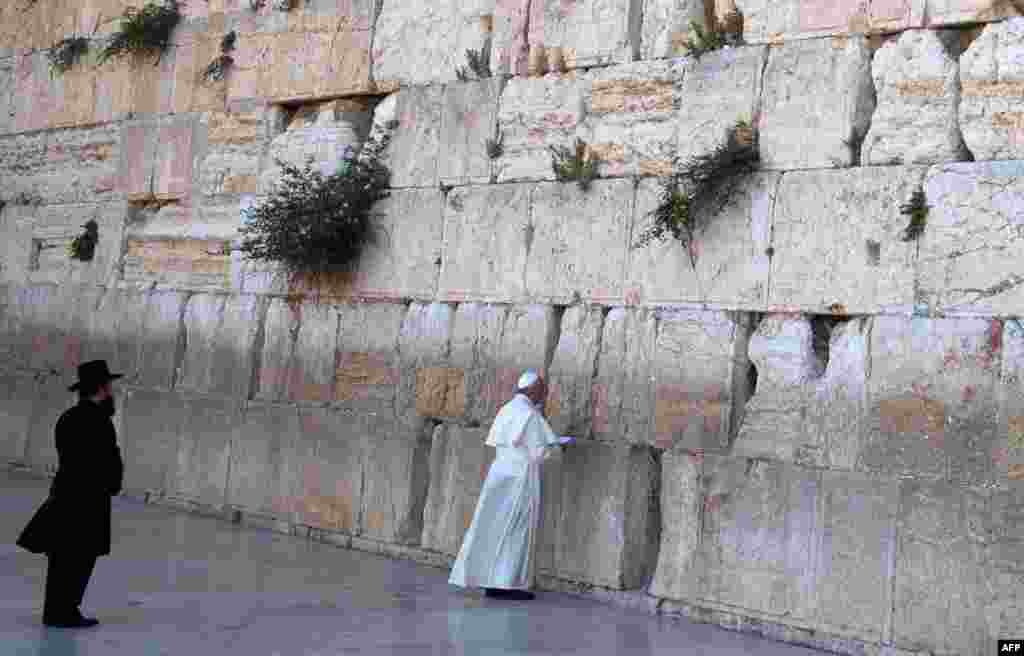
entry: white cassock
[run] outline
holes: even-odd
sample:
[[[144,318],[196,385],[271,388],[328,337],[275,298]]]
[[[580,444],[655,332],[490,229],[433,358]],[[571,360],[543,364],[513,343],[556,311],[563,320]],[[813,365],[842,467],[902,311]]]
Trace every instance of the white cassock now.
[[[541,512],[541,463],[555,453],[560,443],[546,420],[525,395],[518,394],[498,412],[485,444],[496,447],[496,456],[483,485],[472,522],[464,537],[460,551],[448,581],[457,586],[510,589],[529,589],[533,586],[535,570],[535,548]]]

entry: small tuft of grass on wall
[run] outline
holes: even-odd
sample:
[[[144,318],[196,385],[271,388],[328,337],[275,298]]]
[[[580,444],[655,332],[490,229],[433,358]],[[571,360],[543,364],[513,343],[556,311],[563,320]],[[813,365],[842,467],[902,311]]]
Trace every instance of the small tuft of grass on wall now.
[[[552,154],[552,169],[558,180],[563,182],[576,181],[581,190],[585,191],[589,190],[591,183],[596,176],[599,160],[585,142],[577,138],[572,148],[561,146],[554,146],[550,147]]]
[[[504,154],[504,143],[503,145],[504,134],[500,131],[496,139],[488,138],[485,143],[487,155],[489,159],[494,160],[498,159]]]
[[[51,77],[62,75],[76,65],[90,50],[91,42],[88,37],[80,36],[71,36],[60,40],[47,50],[46,54],[50,64]]]
[[[112,35],[99,57],[99,62],[103,63],[112,58],[121,58],[133,56],[155,55],[158,64],[163,53],[171,44],[172,32],[182,19],[178,0],[167,0],[162,4],[148,3],[140,9],[133,7],[127,8],[122,16],[118,31]]]
[[[899,210],[901,215],[908,217],[909,222],[902,232],[900,239],[905,242],[913,241],[919,238],[923,233],[926,226],[929,207],[924,190],[919,189],[914,191],[908,201],[900,206]]]
[[[720,19],[716,19],[713,23],[706,28],[695,21],[690,20],[690,26],[693,36],[682,43],[687,55],[698,58],[705,54],[722,48],[728,45],[738,45],[742,43],[743,17],[739,11],[733,11]]]
[[[221,54],[210,63],[204,71],[202,77],[205,82],[210,83],[221,82],[226,76],[227,72],[234,63],[234,60],[230,53],[234,51],[237,39],[237,32],[231,31],[223,37],[220,46]]]
[[[456,74],[459,81],[465,82],[473,79],[473,76],[478,79],[485,79],[491,77],[489,53],[485,47],[478,50],[470,49],[466,51],[467,68],[460,67],[456,70]]]
[[[90,220],[82,226],[85,231],[73,239],[68,248],[70,258],[80,261],[87,262],[94,260],[96,245],[98,244],[99,236],[98,225],[95,220]]]

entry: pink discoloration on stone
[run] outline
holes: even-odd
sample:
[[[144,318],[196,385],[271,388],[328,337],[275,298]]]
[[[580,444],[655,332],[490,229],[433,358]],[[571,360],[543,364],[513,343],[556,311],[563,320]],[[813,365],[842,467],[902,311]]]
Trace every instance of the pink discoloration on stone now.
[[[40,353],[44,352],[48,349],[49,341],[45,335],[35,335],[32,340],[32,351],[35,353]]]
[[[654,111],[658,105],[658,99],[650,96],[625,96],[624,101],[625,111],[629,113],[647,112]]]
[[[642,289],[634,287],[626,291],[625,296],[625,303],[629,306],[636,306],[642,304],[643,293]]]
[[[527,134],[527,140],[530,145],[540,146],[545,143],[547,136],[547,130],[540,128],[531,128]]]
[[[76,337],[69,337],[65,344],[64,364],[65,368],[70,369],[76,368],[82,362],[82,343],[80,339]]]
[[[542,120],[546,127],[553,129],[570,129],[575,127],[578,123],[580,118],[578,114],[569,112],[548,112],[543,115]]]
[[[971,401],[975,399],[977,395],[977,389],[973,386],[969,385],[964,388],[962,395],[963,401],[967,402]]]
[[[944,355],[943,362],[943,368],[956,368],[960,366],[961,362],[959,353],[951,350],[947,350]]]
[[[592,425],[594,433],[607,433],[611,428],[608,389],[606,384],[598,383],[594,383],[591,388],[591,396],[593,405],[592,412]]]

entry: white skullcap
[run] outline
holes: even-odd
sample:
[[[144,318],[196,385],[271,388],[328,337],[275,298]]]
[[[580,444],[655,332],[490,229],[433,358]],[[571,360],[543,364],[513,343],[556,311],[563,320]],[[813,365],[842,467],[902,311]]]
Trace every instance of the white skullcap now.
[[[538,381],[540,377],[538,373],[532,369],[528,369],[518,378],[517,389],[522,390],[527,389]]]

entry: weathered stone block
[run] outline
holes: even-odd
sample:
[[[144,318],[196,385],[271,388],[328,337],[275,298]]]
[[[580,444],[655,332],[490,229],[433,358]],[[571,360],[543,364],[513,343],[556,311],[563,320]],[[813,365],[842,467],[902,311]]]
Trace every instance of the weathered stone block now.
[[[600,351],[605,312],[601,307],[574,306],[567,309],[561,319],[558,334],[558,340],[548,372],[549,394],[546,407],[547,417],[553,429],[560,435],[589,436],[592,430],[594,377]]]
[[[67,390],[68,386],[74,382],[74,373],[57,376],[47,376],[41,379],[33,390],[35,396],[31,407],[27,443],[25,450],[25,462],[37,471],[52,474],[56,472],[58,461],[55,439],[55,428],[59,417],[76,403],[76,396]]]
[[[925,0],[926,4],[927,25],[931,27],[963,25],[970,25],[983,22],[996,21],[1005,18],[1013,18],[1020,15],[1020,8],[1013,3],[999,0]]]
[[[495,164],[499,181],[503,182],[519,180],[555,180],[551,162],[551,146],[571,146],[585,117],[585,99],[591,84],[586,77],[573,74],[568,76],[551,75],[541,78],[512,78],[505,87],[501,97],[498,119],[498,129],[504,140],[504,154]]]
[[[188,296],[181,293],[155,291],[148,295],[140,340],[140,351],[135,381],[142,386],[161,389],[170,389],[173,383],[181,373],[179,368],[183,366],[184,351],[179,355],[181,340],[185,337],[182,332],[187,330],[183,320],[187,306]]]
[[[46,203],[64,204],[109,202],[117,199],[116,186],[119,162],[122,156],[121,147],[122,130],[116,125],[104,125],[99,127],[63,130],[51,133],[44,142],[29,136],[7,138],[2,141],[4,153],[0,160],[5,180],[5,196],[25,191],[38,196]]]
[[[398,337],[399,371],[399,383],[396,391],[397,397],[395,405],[398,416],[404,418],[415,417],[419,406],[418,399],[421,377],[418,370],[425,368],[447,366],[454,311],[452,306],[439,303],[428,304],[420,303],[412,303],[403,319]]]
[[[543,56],[547,63],[539,72],[592,67],[632,61],[640,50],[640,5],[633,3],[624,3],[613,0],[582,0],[571,4],[548,2],[531,2],[527,36],[530,47],[531,64],[534,58]]]
[[[83,346],[87,341],[89,319],[102,294],[102,290],[94,287],[63,287],[35,286],[21,289],[18,294],[19,332],[17,341],[29,347],[27,353],[18,359],[21,364],[37,371],[62,372],[74,369],[81,361]]]
[[[458,411],[448,417],[466,419],[473,425],[489,424],[503,405],[512,398],[518,377],[525,368],[533,368],[542,372],[546,363],[546,357],[555,329],[555,313],[552,307],[538,305],[505,307],[501,306],[473,304],[460,304],[455,313],[451,330],[449,361],[458,382],[452,389],[458,393],[448,396],[459,400]]]
[[[441,268],[444,232],[444,194],[438,189],[402,189],[389,191],[390,196],[374,206],[378,228],[377,240],[368,247],[353,278],[352,293],[361,298],[392,300],[410,298],[427,300],[435,297]]]
[[[925,0],[870,0],[863,2],[852,2],[841,0],[834,2],[804,2],[800,0],[736,0],[734,4],[744,17],[744,41],[751,43],[771,43],[836,35],[892,32],[922,26],[924,18]]]
[[[558,469],[554,477],[557,486],[547,488],[544,512],[553,515],[554,535],[544,536],[545,541],[553,538],[553,575],[559,578],[619,589],[635,588],[643,586],[654,570],[658,516],[654,510],[658,491],[659,466],[650,449],[638,446],[610,445],[582,442],[545,466]]]
[[[266,146],[266,124],[269,120],[270,111],[255,111],[223,112],[211,112],[204,117],[207,134],[207,147],[205,156],[199,165],[197,174],[200,191],[206,195],[256,193],[259,189],[261,157]]]
[[[593,154],[599,158],[598,171],[601,176],[625,176],[669,175],[673,169],[673,160],[676,155],[678,129],[677,110],[680,100],[677,86],[684,76],[684,64],[675,61],[640,62],[593,71],[588,76],[589,87],[585,99],[585,119],[580,128]]]
[[[985,497],[972,490],[956,485],[905,480],[901,485],[900,511],[901,519],[900,547],[896,555],[893,628],[895,644],[900,647],[922,649],[937,653],[953,653],[978,656],[984,653],[989,636],[985,610],[990,582],[984,563],[986,537],[977,530],[984,527],[987,504]]]
[[[401,370],[398,351],[399,337],[407,309],[405,305],[395,304],[358,304],[338,307],[340,322],[335,399],[349,403],[367,401],[390,405],[395,398]]]
[[[504,82],[501,77],[458,84],[448,84],[443,91],[440,141],[445,147],[443,156],[439,155],[438,162],[440,182],[447,185],[484,184],[490,181],[492,163],[488,151],[487,140],[496,138],[498,104]]]
[[[237,48],[233,55],[235,61],[228,85],[228,102],[264,97],[277,101],[291,101],[336,96],[364,94],[373,90],[374,86],[370,79],[370,30],[348,28],[345,18],[339,17],[333,21],[326,21],[314,31],[287,31],[272,33],[244,33],[239,36]]]
[[[373,58],[374,64],[373,76],[378,83],[418,85],[448,82],[456,80],[456,69],[466,67],[465,52],[470,49],[479,51],[489,49],[495,8],[494,0],[453,1],[422,3],[415,0],[386,0],[375,25]]]
[[[992,457],[997,444],[997,409],[996,386],[1002,353],[1002,322],[977,319],[936,319],[893,317],[879,317],[874,320],[871,341],[871,376],[868,383],[869,418],[867,443],[858,464],[865,469],[897,475],[916,475],[948,480],[958,484],[981,485],[993,483],[995,474]]]
[[[762,93],[762,77],[768,55],[768,48],[761,46],[748,47],[732,47],[707,53],[698,59],[688,59],[679,92],[680,100],[677,118],[678,132],[677,155],[682,161],[709,152],[725,141],[727,130],[743,119],[756,128],[757,109]]]
[[[977,161],[1024,158],[1024,111],[1020,110],[1024,94],[1024,65],[1017,54],[1024,41],[1024,19],[1017,18],[988,26],[960,58],[961,98],[959,109],[959,123],[965,141]]]
[[[930,170],[924,190],[930,209],[925,230],[920,242],[918,290],[919,301],[935,312],[989,315],[1018,315],[1024,310],[1024,279],[1017,266],[1024,252],[1024,217],[1019,210],[1024,200],[1023,162],[1007,162],[950,164]]]
[[[174,113],[202,112],[223,112],[227,103],[228,79],[212,82],[204,79],[205,68],[220,55],[220,41],[222,37],[218,34],[182,32],[178,38],[174,54],[173,89],[170,100]],[[199,3],[189,3],[199,7]]]
[[[657,321],[653,311],[622,308],[612,308],[605,318],[597,371],[591,394],[593,406],[592,430],[597,439],[611,441],[622,440],[631,443],[645,442],[650,440],[654,410],[654,387],[650,373],[656,352]]]
[[[506,301],[522,299],[525,293],[524,283],[530,239],[531,184],[456,188],[449,192],[444,217],[444,243],[438,295],[441,300],[458,301]]]
[[[642,30],[642,42],[640,52],[641,59],[671,58],[687,55],[683,44],[691,35],[691,21],[705,27],[706,19],[705,2],[693,0],[644,0],[642,10],[643,23]]]
[[[422,547],[454,556],[458,554],[465,532],[470,526],[482,486],[494,456],[494,449],[485,445],[487,429],[466,428],[445,424],[437,427],[434,432],[430,458],[430,484],[424,515]]]
[[[187,401],[185,409],[185,421],[178,447],[177,466],[173,476],[173,484],[169,497],[199,503],[212,509],[222,509],[228,502],[228,478],[232,439],[241,424],[243,412],[241,401],[225,400],[198,399]]]
[[[0,460],[6,463],[24,463],[26,459],[26,450],[28,443],[35,400],[36,383],[34,379],[25,377],[12,377],[4,376],[0,381]]]
[[[552,302],[569,303],[575,299],[610,304],[623,298],[622,280],[626,265],[626,253],[632,219],[634,197],[632,181],[628,180],[595,181],[589,192],[583,192],[578,186],[557,183],[538,185],[533,196],[530,227],[527,237],[529,257],[526,262],[525,282],[528,294],[532,299]]]
[[[761,112],[758,120],[759,132],[758,144],[763,167],[773,169],[846,167],[855,163],[855,144],[860,142],[868,130],[875,105],[875,97],[871,74],[871,54],[865,37],[855,37],[845,40],[826,39],[787,43],[771,50],[765,72]],[[824,67],[833,72],[829,75],[820,75]]]
[[[453,418],[461,416],[466,410],[466,388],[465,373],[462,369],[447,367],[425,367],[417,370],[416,391],[416,412],[423,416],[441,418]]]
[[[213,291],[230,289],[232,285],[232,262],[230,254],[231,241],[224,239],[157,237],[137,233],[127,239],[123,259],[123,282],[140,287],[154,285],[163,288],[184,288]]]
[[[1002,338],[1002,358],[998,391],[999,409],[998,440],[993,455],[997,478],[1001,480],[1009,480],[1011,471],[1019,471],[1024,463],[1024,327],[1019,320],[1010,319],[1004,322]]]
[[[184,312],[185,339],[186,347],[178,387],[185,390],[237,398],[247,398],[251,387],[255,340],[260,318],[260,303],[255,296],[232,296],[197,295],[190,298]]]
[[[130,493],[151,493],[162,496],[176,489],[176,478],[179,472],[180,441],[188,420],[189,403],[177,394],[144,390],[131,390],[125,395],[120,412],[122,428],[120,438],[122,445],[122,456],[125,462],[124,490]]]
[[[788,173],[781,180],[773,214],[773,250],[769,306],[782,311],[808,311],[840,314],[885,311],[907,312],[914,304],[914,263],[916,244],[900,241],[900,234],[909,219],[899,214],[899,207],[919,185],[925,174],[924,169],[859,168],[851,171],[811,171]]]
[[[439,178],[439,158],[441,153],[443,88],[434,86],[403,89],[396,94],[395,107],[395,119],[398,123],[387,150],[387,155],[384,161],[391,170],[390,184],[395,187],[437,187]]]
[[[748,177],[742,181],[733,194],[733,201],[716,213],[698,218],[703,228],[689,250],[676,240],[670,239],[638,248],[630,243],[629,270],[625,285],[626,303],[647,305],[681,303],[703,303],[730,308],[741,307],[761,308],[766,304],[771,260],[768,253],[771,242],[772,213],[775,207],[780,174],[765,173]],[[652,224],[651,214],[657,207],[661,193],[661,181],[645,180],[637,188],[633,235],[634,240]],[[714,212],[710,207],[703,212]]]
[[[700,574],[695,570],[701,541],[701,513],[704,497],[701,478],[703,469],[702,458],[680,451],[667,451],[661,457],[660,504],[661,526],[660,544],[656,568],[649,593],[659,598],[680,599],[686,598],[690,591],[688,583]]]
[[[407,426],[399,421],[369,416],[366,430],[367,443],[364,468],[360,534],[370,538],[400,544],[418,544],[422,537],[424,508],[428,490],[429,468],[431,443],[429,434],[421,426]]]
[[[339,316],[333,308],[311,304],[294,303],[284,299],[275,299],[270,302],[264,322],[264,341],[256,398],[271,400],[326,402],[333,400],[335,395],[336,360]]]

